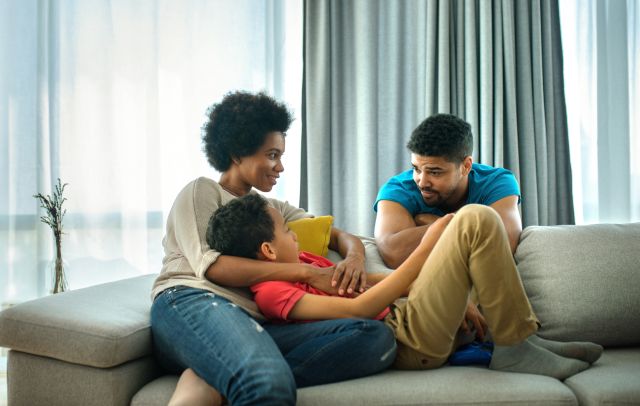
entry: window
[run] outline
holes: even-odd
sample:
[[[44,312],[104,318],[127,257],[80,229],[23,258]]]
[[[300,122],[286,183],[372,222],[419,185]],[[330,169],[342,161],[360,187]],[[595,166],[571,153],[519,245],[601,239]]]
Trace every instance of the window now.
[[[53,256],[53,240],[50,230],[38,221],[38,202],[31,196],[39,191],[48,194],[57,177],[68,184],[63,252],[70,287],[74,289],[89,285],[159,271],[163,254],[161,244],[165,218],[178,191],[189,181],[199,176],[218,177],[201,152],[200,131],[207,107],[231,90],[266,91],[289,105],[297,118],[288,134],[285,165],[289,169],[271,194],[297,204],[299,197],[299,168],[302,67],[302,1],[229,0],[210,2],[155,1],[151,2],[107,1],[44,2],[27,0],[0,3],[1,56],[0,73],[0,165],[3,175],[0,200],[0,303],[15,303],[48,293],[52,283],[46,269]]]

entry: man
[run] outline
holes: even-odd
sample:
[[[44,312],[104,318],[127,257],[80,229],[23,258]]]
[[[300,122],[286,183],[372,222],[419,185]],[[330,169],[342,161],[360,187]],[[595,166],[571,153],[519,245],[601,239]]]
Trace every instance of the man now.
[[[473,203],[487,205],[496,210],[505,226],[512,252],[516,249],[522,228],[519,210],[520,192],[518,184],[512,173],[506,169],[473,163],[472,157],[473,143],[471,127],[467,122],[455,116],[447,114],[437,114],[426,119],[414,130],[407,145],[411,153],[412,168],[393,177],[380,188],[374,207],[376,213],[375,236],[379,251],[387,266],[395,269],[414,251],[428,227],[438,218],[446,214],[455,212],[465,205]]]

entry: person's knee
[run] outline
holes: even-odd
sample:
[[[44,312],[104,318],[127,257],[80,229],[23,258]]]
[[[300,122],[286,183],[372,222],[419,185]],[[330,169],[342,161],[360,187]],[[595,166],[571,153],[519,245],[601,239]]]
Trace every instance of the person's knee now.
[[[457,212],[456,216],[476,216],[482,218],[486,218],[484,217],[490,218],[498,214],[494,209],[489,206],[478,204],[466,204]]]
[[[255,364],[250,368],[246,368],[238,375],[234,393],[230,394],[229,398],[230,404],[250,404],[273,405],[294,405],[296,402],[296,383],[294,377],[288,364],[282,359],[281,363],[274,360],[267,362],[261,367]]]
[[[377,357],[382,364],[386,366],[390,366],[395,358],[397,349],[397,345],[394,333],[391,328],[384,323],[376,320],[363,320],[364,326],[363,331],[368,337],[370,344],[369,348],[373,356]]]
[[[464,219],[465,221],[470,222],[482,229],[490,226],[503,224],[497,212],[492,208],[488,206],[477,204],[469,204],[464,206],[455,214],[460,220]]]

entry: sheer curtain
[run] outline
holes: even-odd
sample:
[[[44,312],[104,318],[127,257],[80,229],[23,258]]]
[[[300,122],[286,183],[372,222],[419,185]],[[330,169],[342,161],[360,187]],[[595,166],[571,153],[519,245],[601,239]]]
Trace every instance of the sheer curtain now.
[[[560,4],[565,70],[565,87],[574,179],[573,188],[576,216],[576,223],[625,222],[640,221],[640,169],[635,161],[640,154],[640,6],[636,0],[619,1],[605,0],[562,0]]]
[[[32,0],[0,1],[0,220],[0,302],[5,306],[49,293],[52,279],[45,269],[53,257],[52,232],[38,220],[41,213],[32,195],[38,192],[49,194],[57,177],[69,185],[65,191],[67,214],[64,220],[63,252],[70,289],[146,273],[158,272],[161,267],[163,224],[176,193],[189,181],[198,176],[218,177],[201,153],[200,130],[208,106],[233,89],[264,90],[287,103],[299,119],[302,73],[302,5],[296,1],[230,0],[226,1]],[[298,204],[300,125],[298,118],[287,136],[286,175],[272,194]]]

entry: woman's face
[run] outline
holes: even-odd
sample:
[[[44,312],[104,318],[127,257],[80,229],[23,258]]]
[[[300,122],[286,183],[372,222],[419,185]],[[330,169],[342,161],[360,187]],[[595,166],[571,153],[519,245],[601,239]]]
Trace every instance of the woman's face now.
[[[239,175],[238,180],[244,184],[247,189],[254,187],[263,192],[269,192],[276,184],[280,174],[284,169],[281,159],[285,151],[285,139],[283,133],[274,131],[267,134],[264,143],[255,154],[235,159],[233,167],[237,169]]]

